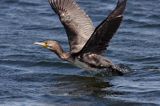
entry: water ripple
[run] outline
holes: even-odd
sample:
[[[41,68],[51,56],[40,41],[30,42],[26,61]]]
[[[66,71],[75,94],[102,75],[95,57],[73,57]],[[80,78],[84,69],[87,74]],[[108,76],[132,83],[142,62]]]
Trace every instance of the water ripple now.
[[[69,48],[66,34],[57,16],[50,7],[48,1],[44,0],[0,0],[1,8],[0,17],[0,81],[1,79],[0,88],[0,105],[10,106],[13,105],[18,106],[25,105],[23,106],[33,105],[37,106],[68,105],[83,105],[87,106],[91,105],[98,106],[115,106],[120,104],[123,106],[159,106],[160,84],[159,85],[160,77],[160,42],[159,31],[160,25],[160,17],[159,0],[149,1],[144,0],[136,1],[128,0],[127,8],[124,16],[124,20],[118,32],[111,41],[109,48],[105,55],[113,61],[113,63],[126,65],[134,71],[123,76],[104,77],[96,76],[96,75],[77,68],[69,64],[58,59],[58,57],[49,51],[33,45],[33,42],[49,39],[54,39],[60,41],[62,46],[65,50],[69,50]],[[76,0],[80,5],[91,17],[95,25],[98,25],[116,5],[117,1],[107,0]]]

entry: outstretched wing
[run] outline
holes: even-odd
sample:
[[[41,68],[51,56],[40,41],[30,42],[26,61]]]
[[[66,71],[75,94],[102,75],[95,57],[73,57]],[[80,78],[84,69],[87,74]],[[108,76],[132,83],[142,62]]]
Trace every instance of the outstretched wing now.
[[[119,27],[121,22],[123,18],[123,13],[125,9],[127,0],[119,0],[116,7],[104,21],[96,28],[94,32],[91,36],[90,38],[82,49],[78,54],[81,53],[85,53],[90,52],[98,54],[101,54],[105,49],[106,51],[106,47],[108,46],[111,39]]]
[[[95,28],[94,28],[93,24],[88,15],[82,10],[80,8],[77,3],[73,0],[49,0],[49,2],[52,8],[59,16],[60,20],[64,26],[67,34],[70,46],[70,49],[71,53],[76,53],[80,51],[84,46],[94,31]]]

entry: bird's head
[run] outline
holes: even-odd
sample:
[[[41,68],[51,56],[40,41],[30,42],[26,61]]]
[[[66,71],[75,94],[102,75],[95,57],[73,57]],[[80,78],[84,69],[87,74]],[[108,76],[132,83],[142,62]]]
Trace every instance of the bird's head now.
[[[38,45],[39,45],[52,51],[58,55],[62,60],[67,60],[68,59],[70,55],[69,55],[63,51],[62,47],[60,45],[57,41],[49,40],[41,42],[36,42],[33,44]]]
[[[61,48],[58,42],[56,41],[51,40],[47,40],[47,41],[40,42],[36,42],[33,44],[41,46],[48,49],[53,51],[57,51],[58,49],[62,49]]]

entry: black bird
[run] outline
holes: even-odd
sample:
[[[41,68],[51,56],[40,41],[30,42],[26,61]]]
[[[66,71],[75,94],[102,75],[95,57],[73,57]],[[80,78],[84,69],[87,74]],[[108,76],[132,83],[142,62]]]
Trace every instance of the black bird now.
[[[102,56],[103,51],[109,46],[109,43],[113,36],[116,32],[119,27],[121,22],[122,22],[124,10],[125,10],[127,0],[118,0],[117,6],[102,23],[95,28],[91,20],[88,15],[84,12],[74,0],[49,0],[49,3],[56,14],[58,14],[59,18],[65,29],[68,37],[70,47],[70,51],[68,52],[64,52],[64,51],[58,42],[54,40],[49,40],[42,42],[35,42],[35,44],[42,46],[46,48],[47,48],[53,52],[58,55],[58,57],[65,61],[67,61],[81,68],[83,68],[87,70],[103,70],[108,73],[116,74],[120,75],[124,73],[125,72],[115,65],[109,60]]]

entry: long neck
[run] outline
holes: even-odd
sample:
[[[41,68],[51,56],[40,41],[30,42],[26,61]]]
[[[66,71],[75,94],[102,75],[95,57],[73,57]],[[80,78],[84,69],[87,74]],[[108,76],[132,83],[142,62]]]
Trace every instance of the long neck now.
[[[57,56],[63,60],[68,61],[68,60],[70,56],[70,54],[65,52],[64,51],[58,42],[57,41],[56,47],[55,45],[54,50],[50,50],[53,51],[56,55],[57,53]]]

